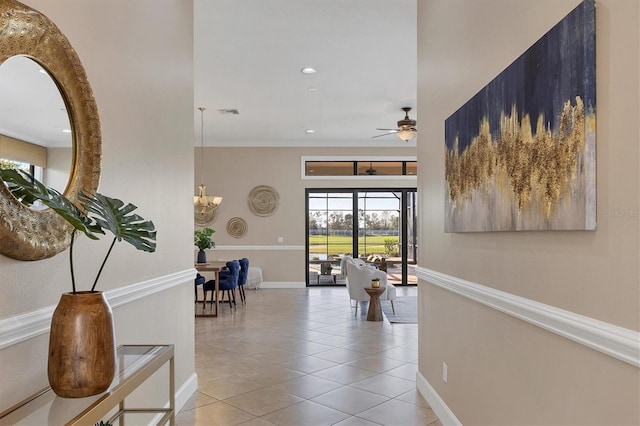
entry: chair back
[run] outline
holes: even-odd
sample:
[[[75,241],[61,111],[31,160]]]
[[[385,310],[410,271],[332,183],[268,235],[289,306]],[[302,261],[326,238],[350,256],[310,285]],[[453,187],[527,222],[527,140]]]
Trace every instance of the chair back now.
[[[248,278],[249,260],[248,258],[241,258],[239,261],[240,271],[239,269],[238,285],[242,286],[246,284]]]
[[[219,275],[220,277],[220,288],[229,288],[227,289],[237,288],[240,268],[239,260],[233,260],[226,263],[227,268],[227,272],[221,271]]]
[[[370,287],[372,278],[379,278],[381,287],[387,287],[387,275],[386,273],[375,268],[357,261],[347,261],[346,265],[348,273],[348,281],[347,289],[351,299],[361,301],[368,301],[370,297],[363,288],[365,287]],[[385,291],[380,297],[381,300],[387,300],[387,296]]]
[[[348,284],[348,272],[347,263],[349,263],[350,262],[361,266],[366,264],[364,261],[358,258],[354,258],[350,255],[346,255],[342,257],[341,262],[341,275],[346,279]]]
[[[348,261],[353,260],[353,257],[352,257],[348,255],[344,255],[341,259],[340,264],[340,271],[342,276],[346,279],[347,277],[347,266],[346,266]]]
[[[204,276],[202,276],[198,272],[194,282],[196,286],[204,284],[206,280]]]

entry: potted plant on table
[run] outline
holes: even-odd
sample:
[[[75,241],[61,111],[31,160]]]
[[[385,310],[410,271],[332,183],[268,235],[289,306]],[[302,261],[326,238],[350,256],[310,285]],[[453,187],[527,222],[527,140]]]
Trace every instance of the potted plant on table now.
[[[112,382],[115,372],[115,337],[112,312],[102,292],[95,290],[99,278],[116,242],[124,240],[139,250],[153,253],[156,248],[156,232],[154,223],[132,213],[137,207],[98,193],[92,194],[80,193],[78,206],[54,189],[47,187],[24,171],[0,170],[0,176],[14,196],[25,204],[30,205],[39,200],[60,215],[73,227],[69,252],[69,260],[72,288],[72,292],[63,294],[52,316],[49,349],[48,374],[51,387],[57,395],[64,397],[84,397],[104,392]],[[74,242],[79,232],[94,240],[98,240],[100,234],[105,234],[105,229],[113,233],[113,239],[98,271],[90,291],[77,291],[74,272],[73,253]]]
[[[216,231],[210,228],[204,228],[203,230],[194,230],[194,243],[199,249],[197,260],[197,264],[203,264],[207,262],[206,257],[206,253],[204,250],[212,248],[215,248],[215,243],[211,238],[212,234]]]
[[[380,278],[372,278],[371,283],[372,288],[379,288],[380,286]]]

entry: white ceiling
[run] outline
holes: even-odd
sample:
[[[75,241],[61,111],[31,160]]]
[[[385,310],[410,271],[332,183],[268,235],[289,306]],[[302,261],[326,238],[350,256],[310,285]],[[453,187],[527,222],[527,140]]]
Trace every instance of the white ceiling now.
[[[0,133],[8,136],[49,147],[70,147],[72,139],[70,131],[70,125],[64,102],[54,82],[38,63],[27,58],[18,56],[10,58],[0,65]]]
[[[373,139],[374,135],[382,134],[375,128],[396,128],[396,122],[404,117],[402,106],[416,107],[417,54],[416,41],[416,0],[194,0],[195,23],[194,52],[195,82],[195,107],[204,106],[205,146],[394,146],[407,144],[393,134]],[[200,111],[195,110],[196,145],[200,145]],[[237,109],[240,115],[220,114],[219,109]],[[303,67],[314,67],[317,74],[307,75],[300,72]],[[306,134],[305,129],[314,129],[316,133]],[[416,118],[415,109],[409,115]]]
[[[194,74],[195,80],[194,107],[195,145],[200,146],[201,125],[199,107],[204,107],[204,146],[415,146],[415,139],[407,144],[393,134],[371,139],[376,135],[386,133],[375,128],[396,128],[396,122],[404,117],[401,107],[413,107],[409,117],[416,119],[416,0],[194,0]],[[70,136],[61,132],[68,126],[61,97],[56,95],[53,83],[43,85],[46,75],[37,72],[39,68],[34,62],[10,65],[13,59],[0,65],[0,133],[49,146],[70,145]],[[317,74],[307,75],[300,72],[303,67],[315,67]],[[23,84],[16,84],[17,76],[32,75],[31,79]],[[239,115],[219,113],[220,109],[238,109]],[[313,129],[316,133],[306,134],[305,129]]]

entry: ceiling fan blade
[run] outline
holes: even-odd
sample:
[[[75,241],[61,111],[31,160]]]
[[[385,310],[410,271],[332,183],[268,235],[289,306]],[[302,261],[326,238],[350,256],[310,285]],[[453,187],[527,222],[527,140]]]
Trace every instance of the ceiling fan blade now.
[[[372,136],[372,138],[376,138],[384,136],[392,135],[396,133],[385,133],[383,134]]]
[[[389,131],[391,133],[396,133],[400,130],[398,129],[394,129],[380,128],[376,128],[376,130],[387,131]]]

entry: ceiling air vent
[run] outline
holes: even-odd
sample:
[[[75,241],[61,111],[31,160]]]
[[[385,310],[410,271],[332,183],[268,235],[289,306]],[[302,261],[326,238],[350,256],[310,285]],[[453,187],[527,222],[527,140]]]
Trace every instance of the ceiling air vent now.
[[[237,109],[219,109],[218,111],[222,114],[228,114],[239,115],[239,110]]]

